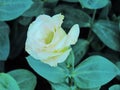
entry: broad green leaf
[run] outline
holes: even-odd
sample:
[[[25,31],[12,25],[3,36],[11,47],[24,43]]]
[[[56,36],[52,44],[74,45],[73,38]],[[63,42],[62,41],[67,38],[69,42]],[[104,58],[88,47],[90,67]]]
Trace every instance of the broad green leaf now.
[[[1,73],[0,74],[0,90],[20,90],[20,89],[16,82],[9,74]]]
[[[78,0],[60,0],[63,1],[72,3],[76,3],[80,1]]]
[[[32,8],[30,8],[26,11],[24,12],[22,16],[29,17],[37,16],[44,13],[43,2],[40,0],[34,0],[34,2],[31,7]]]
[[[24,12],[30,8],[33,2],[31,1],[33,0],[0,0],[0,21],[6,21],[14,19],[18,17],[24,13]]]
[[[80,90],[100,90],[101,87],[97,87],[95,88],[90,88],[86,89],[80,88]]]
[[[9,27],[5,22],[0,22],[0,60],[7,60],[7,58],[9,54],[10,49],[9,38],[9,30],[10,32]]]
[[[89,27],[90,25],[91,20],[90,16],[81,10],[79,9],[77,9],[67,5],[59,5],[59,6],[55,8],[55,12],[58,13],[62,13],[65,17],[65,21],[64,19],[63,26],[66,28],[70,28],[75,24],[79,24],[80,27]]]
[[[118,51],[120,51],[120,34],[119,30],[118,23],[108,21],[104,20],[100,20],[98,21],[94,24],[92,29],[93,31],[99,38],[104,44],[113,50]]]
[[[79,88],[92,88],[99,87],[107,83],[113,79],[114,77],[118,75],[120,71],[119,70],[114,64],[107,59],[101,56],[95,55],[93,56],[91,56],[86,59],[80,64],[77,66],[73,74],[73,75],[75,82]]]
[[[20,90],[35,90],[36,83],[37,83],[35,75],[29,71],[24,69],[16,69],[18,70],[14,70],[7,73],[10,74],[16,81],[20,88]]]
[[[101,0],[79,0],[80,4],[81,2],[82,7],[84,7],[90,9],[97,9],[105,7],[109,2],[109,0],[103,0],[105,1]]]
[[[52,87],[52,90],[71,90],[69,86],[68,85],[64,83],[58,84],[50,83]]]
[[[73,49],[75,57],[75,65],[79,63],[79,62],[86,53],[89,47],[89,42],[88,41],[83,39],[79,39],[75,45],[74,44]]]
[[[112,86],[108,89],[111,90],[120,90],[120,85],[118,84],[116,84]]]
[[[28,63],[33,69],[35,71],[41,76],[48,80],[49,81],[56,83],[64,82],[66,78],[67,72],[66,74],[65,70],[57,66],[58,67],[52,67],[44,63],[43,63],[39,60],[37,60],[30,56],[28,56],[27,59]]]
[[[51,87],[52,85],[52,90],[81,90],[83,89],[79,89],[75,86],[69,86],[68,84],[64,83],[56,84],[54,83],[50,83]]]

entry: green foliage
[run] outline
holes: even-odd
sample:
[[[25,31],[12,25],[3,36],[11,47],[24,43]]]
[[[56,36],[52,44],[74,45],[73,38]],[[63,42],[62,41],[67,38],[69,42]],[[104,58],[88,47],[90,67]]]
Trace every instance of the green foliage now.
[[[99,39],[98,37],[94,35],[94,38],[92,42],[91,43],[92,50],[93,49],[96,51],[101,51],[105,46]]]
[[[65,72],[65,70],[60,67],[52,67],[47,64],[43,63],[39,60],[37,60],[30,56],[28,56],[27,59],[29,65],[40,75],[49,81],[56,83],[64,82],[66,78],[67,74],[67,72]]]
[[[0,74],[0,90],[20,90],[20,89],[16,82],[9,74],[1,73]]]
[[[0,21],[6,21],[14,19],[18,17],[24,13],[24,12],[30,8],[32,4],[32,0],[0,0]]]
[[[84,7],[90,9],[97,9],[105,7],[109,2],[109,0],[103,0],[105,1],[101,0],[79,0],[80,4],[81,2],[82,7]]]
[[[72,3],[76,3],[80,1],[78,0],[60,0],[63,1]]]
[[[66,84],[56,84],[50,83],[52,87],[52,90],[71,90],[69,86]]]
[[[27,70],[21,69],[16,69],[18,70],[13,70],[7,73],[9,74],[15,79],[20,88],[20,90],[35,90],[35,88],[37,81],[36,83],[36,78],[34,74]]]
[[[100,90],[100,87],[98,87],[94,88],[84,89],[80,88],[80,90]]]
[[[9,40],[9,31],[10,33],[9,26],[4,22],[0,22],[0,60],[7,60],[7,58],[9,54],[10,47]]]
[[[75,24],[79,24],[80,27],[90,27],[90,24],[91,20],[90,16],[81,10],[80,9],[76,9],[67,5],[59,5],[59,6],[55,8],[55,13],[63,13],[61,14],[65,15],[65,19],[63,25],[65,26],[63,27],[70,28]]]
[[[91,56],[86,59],[80,64],[78,65],[73,73],[73,75],[76,85],[81,88],[92,88],[99,87],[105,84],[111,80],[117,75],[119,74],[119,69],[112,63],[107,59],[101,56],[97,56],[98,55],[94,56]]]
[[[118,51],[120,51],[120,34],[119,30],[118,23],[108,21],[104,20],[100,20],[98,21],[94,24],[92,29],[93,31],[99,38],[104,44],[113,50]]]
[[[25,12],[24,12],[22,16],[29,17],[37,16],[44,13],[43,2],[40,0],[33,0],[34,2],[30,8]]]
[[[74,44],[73,49],[75,57],[75,65],[78,64],[83,57],[86,53],[89,47],[89,42],[88,41],[83,39],[79,39],[75,45]]]
[[[112,86],[108,89],[111,90],[120,90],[120,85],[118,84],[116,84]]]
[[[19,23],[22,25],[27,26],[25,25],[29,25],[33,18],[31,17],[20,17],[19,19]]]

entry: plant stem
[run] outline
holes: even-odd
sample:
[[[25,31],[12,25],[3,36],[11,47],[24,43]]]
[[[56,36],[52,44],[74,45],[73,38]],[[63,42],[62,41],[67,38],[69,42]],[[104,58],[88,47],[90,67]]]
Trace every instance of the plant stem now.
[[[96,13],[97,10],[95,9],[93,13],[91,24],[92,27],[93,24],[95,19]]]
[[[94,22],[96,14],[96,10],[97,12],[96,8],[93,13],[92,20],[91,21],[91,25],[90,30],[88,36],[88,40],[90,44],[93,40],[94,38],[93,32],[92,34],[92,29]]]

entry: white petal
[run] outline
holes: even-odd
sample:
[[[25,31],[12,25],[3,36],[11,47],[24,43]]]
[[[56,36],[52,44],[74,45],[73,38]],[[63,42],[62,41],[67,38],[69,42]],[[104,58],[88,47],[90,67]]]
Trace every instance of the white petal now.
[[[61,25],[63,22],[64,16],[60,14],[56,14],[58,15],[54,15],[52,18],[56,28],[62,27],[61,26]]]
[[[45,63],[50,65],[51,66],[55,66],[53,67],[57,66],[58,63],[61,63],[65,61],[69,55],[71,50],[71,48],[67,50],[60,55],[59,55],[55,57],[48,58],[47,60],[43,61]]]
[[[53,19],[49,16],[47,15],[39,15],[36,19],[35,21],[38,22],[49,22]]]
[[[70,45],[72,45],[76,43],[78,39],[80,31],[79,26],[78,24],[75,24],[70,30],[68,34],[68,40],[67,44]]]

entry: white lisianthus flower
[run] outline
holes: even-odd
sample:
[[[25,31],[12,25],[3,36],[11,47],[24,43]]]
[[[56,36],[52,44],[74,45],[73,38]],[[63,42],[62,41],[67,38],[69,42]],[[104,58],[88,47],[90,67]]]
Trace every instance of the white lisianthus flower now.
[[[58,14],[51,17],[47,15],[41,15],[36,18],[36,20],[31,23],[28,29],[27,36],[27,38],[25,48],[28,53],[34,58],[43,62],[50,65],[51,66],[57,66],[58,63],[60,63],[64,62],[70,53],[71,49],[70,45],[72,45],[76,43],[80,32],[78,24],[75,24],[71,29],[67,35],[63,29],[62,29],[61,25],[63,22],[64,16],[60,14]]]

